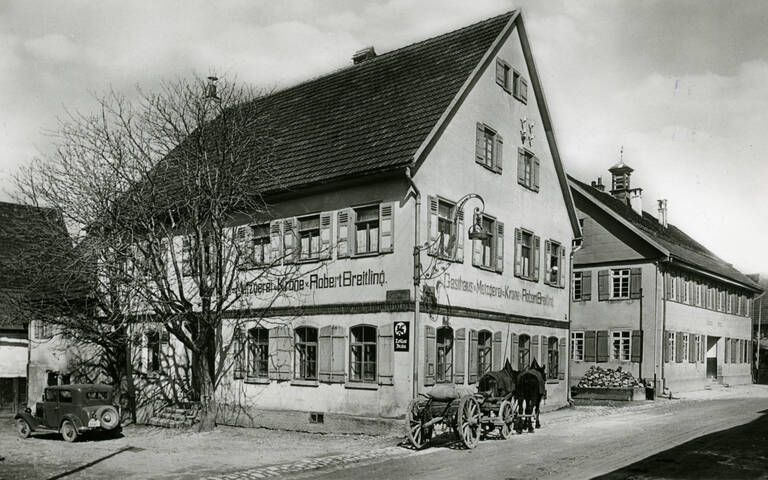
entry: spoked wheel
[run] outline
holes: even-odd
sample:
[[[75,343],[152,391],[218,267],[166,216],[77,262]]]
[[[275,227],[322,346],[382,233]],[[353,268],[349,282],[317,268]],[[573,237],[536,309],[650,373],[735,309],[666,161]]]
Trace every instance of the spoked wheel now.
[[[471,396],[465,396],[460,399],[459,408],[457,414],[457,421],[460,439],[467,449],[474,449],[479,443],[481,430],[481,413],[478,400]]]
[[[77,439],[78,433],[73,423],[69,420],[65,420],[62,424],[60,432],[63,438],[68,442],[73,442]]]
[[[417,450],[423,448],[430,440],[432,433],[432,427],[424,427],[423,422],[422,406],[419,404],[418,400],[412,400],[409,405],[407,411],[408,429],[407,433],[409,441]]]
[[[499,428],[502,438],[508,439],[512,434],[515,418],[515,406],[508,400],[504,400],[500,405],[498,415],[503,422],[503,424]]]
[[[25,439],[29,437],[31,433],[31,428],[27,421],[22,418],[16,419],[16,429],[18,434],[20,438]]]

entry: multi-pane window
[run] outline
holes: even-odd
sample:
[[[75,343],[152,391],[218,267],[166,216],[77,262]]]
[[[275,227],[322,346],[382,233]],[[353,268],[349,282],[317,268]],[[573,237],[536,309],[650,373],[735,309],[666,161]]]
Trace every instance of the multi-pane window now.
[[[612,331],[611,352],[611,359],[619,361],[629,361],[631,352],[631,331],[627,330],[620,331]]]
[[[525,148],[518,148],[518,183],[526,187],[535,191],[538,191],[539,187],[539,161],[532,152]]]
[[[364,207],[355,209],[355,254],[375,253],[379,251],[379,205]]]
[[[320,215],[313,215],[306,217],[300,218],[298,222],[299,240],[300,241],[299,250],[301,260],[317,259],[319,257],[320,243]]]
[[[724,311],[725,307],[725,298],[726,292],[724,291],[718,291],[717,298],[718,303],[717,306],[717,310],[720,311]]]
[[[146,333],[146,343],[147,355],[146,372],[158,372],[160,369],[160,348],[161,344],[160,333],[155,331]]]
[[[574,272],[572,282],[572,298],[574,301],[578,301],[582,300],[583,288],[583,272]]]
[[[437,329],[436,336],[436,367],[435,378],[436,382],[451,382],[453,371],[453,330],[449,327],[442,327]]]
[[[695,303],[698,307],[703,305],[703,285],[699,283],[695,283]]]
[[[547,348],[547,363],[547,379],[558,379],[559,375],[559,356],[558,339],[555,337],[549,337]]]
[[[560,271],[562,267],[560,264],[561,252],[561,245],[558,243],[550,240],[546,242],[547,246],[546,250],[547,258],[545,259],[547,271],[546,272],[546,283],[556,286],[559,285]]]
[[[630,269],[612,269],[610,273],[611,283],[610,298],[615,299],[630,298]]]
[[[681,361],[687,361],[690,349],[689,338],[689,333],[682,333],[681,338]]]
[[[377,337],[377,332],[375,327],[371,326],[362,325],[350,328],[350,381],[372,383],[376,381]]]
[[[584,361],[584,332],[571,332],[571,359],[577,361]]]
[[[253,262],[257,265],[262,265],[268,263],[270,259],[270,247],[269,224],[265,223],[266,224],[260,224],[253,227]]]
[[[479,332],[478,333],[478,377],[483,375],[491,370],[492,354],[492,332],[484,330]]]
[[[268,376],[269,342],[269,330],[264,328],[256,327],[248,330],[248,377],[259,377],[263,378]]]
[[[246,363],[245,338],[244,340],[243,332],[240,328],[236,328],[233,333],[232,346],[231,346],[234,358],[233,375],[235,379],[242,379]]]
[[[531,363],[530,352],[531,342],[530,335],[524,334],[519,336],[518,343],[518,369],[521,370],[527,369]]]
[[[668,279],[669,285],[669,299],[672,300],[676,300],[678,299],[677,284],[677,278],[671,275],[670,275]]]
[[[34,328],[34,338],[37,340],[41,340],[53,338],[51,325],[47,323],[42,320],[36,320],[33,322]]]
[[[486,126],[483,131],[483,162],[486,167],[493,169],[495,164],[496,152],[495,148],[496,138],[496,132]]]
[[[667,331],[667,358],[668,362],[675,362],[676,346],[676,341],[675,332]]]
[[[318,332],[316,328],[310,327],[300,327],[295,329],[295,357],[294,361],[295,369],[295,378],[306,380],[317,380],[317,358]]]
[[[533,278],[534,255],[533,234],[529,232],[523,231],[522,232],[520,247],[521,263],[521,273],[524,278]]]
[[[477,266],[489,268],[493,268],[495,264],[494,259],[494,254],[495,224],[493,220],[484,216],[482,218],[482,227],[488,234],[486,238],[479,240],[477,239],[472,241],[476,244],[474,251],[479,250],[479,258],[475,260],[477,261]]]
[[[690,303],[690,298],[689,293],[690,289],[689,286],[689,282],[687,279],[683,279],[681,283],[682,283],[682,302],[685,303]]]
[[[520,73],[513,69],[513,96],[525,104],[527,101],[528,85],[526,80],[522,77]]]
[[[702,335],[696,335],[694,336],[695,346],[694,350],[695,352],[695,359],[697,360],[701,358],[703,352],[702,351]]]
[[[504,61],[500,59],[497,59],[496,66],[496,81],[502,88],[508,92],[511,92],[511,81],[510,77],[511,69],[509,65]]]
[[[436,248],[437,255],[448,257],[452,256],[457,234],[454,221],[455,205],[439,198],[438,203],[438,216],[437,220],[438,236]]]

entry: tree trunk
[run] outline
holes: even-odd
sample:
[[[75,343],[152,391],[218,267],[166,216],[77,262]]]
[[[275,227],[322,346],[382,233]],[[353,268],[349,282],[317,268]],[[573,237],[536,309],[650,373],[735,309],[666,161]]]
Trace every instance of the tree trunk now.
[[[200,416],[199,431],[203,432],[213,430],[216,425],[217,401],[215,393],[214,379],[211,373],[211,357],[210,352],[205,351],[198,355],[198,364],[199,368],[197,372],[199,380],[200,394]]]
[[[125,364],[126,370],[125,375],[126,381],[127,399],[128,407],[130,411],[131,419],[132,423],[137,424],[136,394],[133,375],[133,366],[131,361],[132,355],[131,342],[126,342],[126,347],[125,351],[126,359]]]

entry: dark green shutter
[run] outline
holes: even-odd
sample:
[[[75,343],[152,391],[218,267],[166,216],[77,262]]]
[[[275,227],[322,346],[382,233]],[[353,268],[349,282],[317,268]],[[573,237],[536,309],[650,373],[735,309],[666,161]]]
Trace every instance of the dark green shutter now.
[[[642,330],[633,330],[631,340],[631,362],[640,362],[642,357]]]
[[[584,334],[584,362],[596,362],[596,331],[586,331]]]
[[[609,299],[609,270],[600,270],[598,273],[598,301],[605,301]]]
[[[601,331],[597,331],[597,362],[607,362],[609,358],[608,339],[608,331],[604,330],[599,330]]]
[[[632,268],[630,276],[630,299],[641,299],[641,290],[642,286],[641,281],[641,268]]]

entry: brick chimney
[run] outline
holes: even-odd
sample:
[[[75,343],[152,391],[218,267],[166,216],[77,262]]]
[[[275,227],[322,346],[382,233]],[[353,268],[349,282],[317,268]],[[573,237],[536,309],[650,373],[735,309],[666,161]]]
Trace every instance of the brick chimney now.
[[[357,51],[352,57],[353,64],[356,65],[360,64],[368,60],[375,58],[377,55],[373,46],[369,46]]]
[[[592,181],[591,184],[592,187],[602,192],[605,191],[605,186],[602,182],[602,177],[598,176],[596,181]]]
[[[658,219],[660,224],[664,227],[668,227],[668,218],[667,203],[667,199],[660,199],[656,202],[658,202]]]

